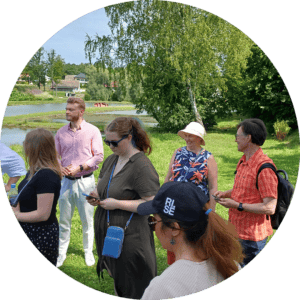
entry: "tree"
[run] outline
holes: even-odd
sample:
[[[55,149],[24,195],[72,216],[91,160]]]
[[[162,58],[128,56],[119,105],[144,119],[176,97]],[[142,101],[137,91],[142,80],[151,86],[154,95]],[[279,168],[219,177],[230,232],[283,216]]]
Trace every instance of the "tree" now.
[[[30,60],[24,69],[23,72],[29,74],[32,81],[36,82],[40,90],[41,83],[43,85],[45,90],[45,85],[46,79],[45,81],[46,71],[46,65],[44,56],[45,52],[43,47],[41,47],[34,55]]]
[[[128,2],[106,7],[106,13],[110,20],[111,36],[105,36],[101,37],[97,35],[93,38],[87,36],[85,47],[86,57],[94,57],[97,50],[99,55],[98,59],[105,67],[112,68],[121,67],[127,70],[131,83],[141,82],[144,92],[135,102],[139,109],[144,109],[154,116],[162,127],[175,131],[179,125],[174,124],[181,120],[186,124],[193,120],[198,120],[201,124],[206,105],[206,100],[202,105],[203,99],[212,99],[217,102],[223,100],[215,96],[218,91],[226,90],[226,77],[240,77],[241,69],[246,66],[246,59],[249,54],[252,43],[243,33],[225,21],[207,12],[190,6],[172,2],[152,0],[144,1]]]
[[[77,75],[81,73],[86,73],[85,69],[88,64],[84,64],[82,63],[78,65],[74,64],[67,63],[69,64],[64,64],[64,75]]]
[[[251,48],[252,54],[247,61],[247,69],[244,70],[243,75],[243,80],[240,82],[234,82],[233,85],[234,92],[231,91],[228,95],[229,100],[237,111],[244,116],[262,119],[267,125],[269,131],[273,131],[273,125],[276,120],[286,120],[292,128],[297,128],[297,121],[292,101],[290,97],[287,89],[280,75],[272,63],[262,50],[256,45]]]
[[[110,88],[110,78],[109,73],[107,70],[97,69],[95,66],[91,65],[86,67],[86,74],[89,79],[89,83],[87,87],[86,92],[90,95],[92,100],[108,101],[111,96],[112,92]]]
[[[57,95],[57,85],[62,79],[64,73],[63,72],[64,61],[59,54],[57,56],[55,50],[52,49],[49,53],[47,53],[48,58],[47,63],[47,72],[49,77],[50,77],[52,84],[55,83],[56,89],[56,97]]]

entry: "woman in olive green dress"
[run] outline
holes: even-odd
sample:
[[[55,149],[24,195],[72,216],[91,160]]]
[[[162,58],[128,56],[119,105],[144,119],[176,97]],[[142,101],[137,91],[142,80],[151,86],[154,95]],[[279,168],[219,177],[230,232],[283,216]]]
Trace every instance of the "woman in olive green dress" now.
[[[132,118],[120,117],[111,122],[106,129],[106,138],[105,142],[113,152],[104,162],[99,176],[97,190],[90,194],[94,197],[99,197],[104,201],[99,201],[94,198],[87,198],[90,204],[98,206],[95,215],[95,235],[98,258],[97,271],[99,275],[105,268],[114,279],[115,292],[118,296],[135,299],[140,299],[145,289],[157,274],[155,250],[153,234],[148,225],[147,216],[140,216],[136,213],[138,205],[146,201],[152,200],[159,189],[159,177],[151,162],[145,154],[151,154],[150,140],[138,121]],[[122,251],[120,257],[116,259],[101,255],[108,225],[107,218],[107,211],[109,211],[110,226],[124,227],[133,212],[133,216],[126,231]],[[112,173],[112,178],[108,189],[108,182]]]

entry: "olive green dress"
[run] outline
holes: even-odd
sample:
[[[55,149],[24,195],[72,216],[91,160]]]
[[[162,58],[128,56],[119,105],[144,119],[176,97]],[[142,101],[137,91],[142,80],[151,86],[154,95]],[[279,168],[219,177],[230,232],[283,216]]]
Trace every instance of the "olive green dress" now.
[[[99,275],[104,269],[108,269],[108,271],[114,279],[116,292],[121,297],[136,299],[140,299],[144,291],[151,281],[157,274],[157,269],[153,233],[148,225],[147,216],[140,216],[135,212],[128,227],[125,232],[125,236],[121,255],[118,259],[102,256],[102,251],[107,229],[107,211],[99,206],[98,207],[95,213],[95,235],[98,257],[97,271]],[[159,189],[159,177],[151,162],[142,151],[131,157],[122,170],[113,177],[109,189],[109,198],[113,198],[123,200],[134,200],[141,199],[141,197],[154,196]],[[107,158],[103,164],[99,177],[101,179],[97,187],[98,192],[101,199],[107,198],[107,188],[110,176],[114,165],[118,162],[118,157],[114,154]],[[131,215],[131,212],[120,210],[110,210],[110,226],[119,226],[124,228]]]

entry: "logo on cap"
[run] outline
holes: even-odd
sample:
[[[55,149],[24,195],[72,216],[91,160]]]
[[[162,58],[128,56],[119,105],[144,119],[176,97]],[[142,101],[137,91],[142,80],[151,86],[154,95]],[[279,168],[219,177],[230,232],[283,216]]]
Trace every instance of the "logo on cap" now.
[[[167,196],[165,203],[164,209],[164,213],[171,215],[169,216],[174,216],[175,209],[174,200],[168,197]]]

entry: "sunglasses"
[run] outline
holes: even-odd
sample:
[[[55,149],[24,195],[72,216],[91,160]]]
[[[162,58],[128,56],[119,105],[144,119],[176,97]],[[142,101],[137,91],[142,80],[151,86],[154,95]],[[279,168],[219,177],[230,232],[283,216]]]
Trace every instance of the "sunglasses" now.
[[[149,216],[148,219],[148,223],[152,231],[155,231],[155,226],[158,222],[162,222],[162,220],[158,221],[157,219],[156,221],[156,218],[152,216]]]
[[[123,140],[129,136],[127,135],[123,136],[120,140],[116,141],[112,141],[104,140],[105,144],[109,146],[112,145],[114,147],[118,147],[118,144]]]

